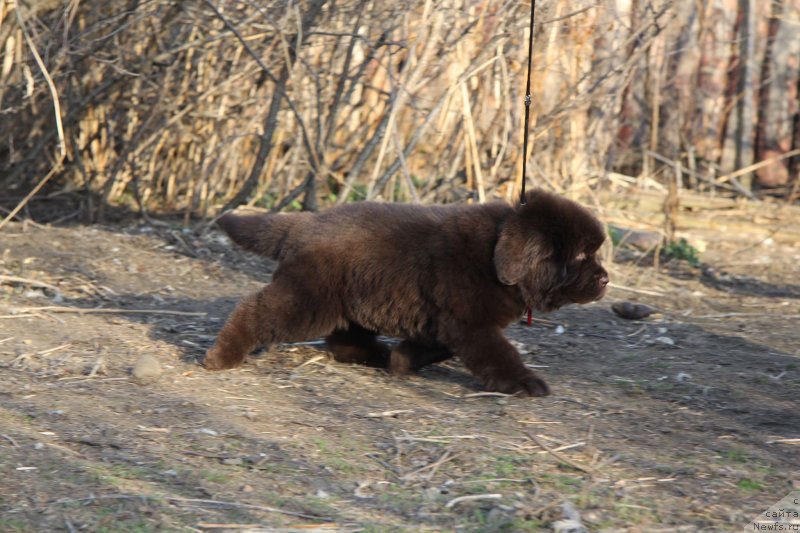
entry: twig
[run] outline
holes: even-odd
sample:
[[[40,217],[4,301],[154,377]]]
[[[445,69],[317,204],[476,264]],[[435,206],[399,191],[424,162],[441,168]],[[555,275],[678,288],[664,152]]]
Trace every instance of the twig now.
[[[590,5],[564,15],[542,21],[540,25],[545,25],[550,24],[555,22],[559,22],[576,16],[595,8],[595,5]]]
[[[518,420],[516,421],[523,424],[538,425],[548,425],[553,424],[558,425],[563,423],[559,421],[549,421],[527,420]]]
[[[38,312],[63,313],[92,314],[154,314],[184,316],[207,316],[206,312],[189,312],[173,310],[145,309],[100,308],[87,308],[89,309],[67,307],[51,306],[46,306],[35,308],[20,308],[14,310],[20,313],[33,313]]]
[[[14,447],[19,447],[18,443],[11,437],[7,435],[3,434],[0,434],[0,437],[2,437],[9,441]]]
[[[529,432],[525,431],[524,434],[547,452],[560,461],[578,470],[591,474],[595,474],[595,469],[593,468],[570,459],[564,455],[546,445],[543,440]]]
[[[38,353],[35,354],[40,356],[49,354],[67,347],[71,345],[69,342],[55,347],[37,352]]]
[[[94,378],[100,371],[104,369],[105,361],[104,357],[100,356],[95,363],[86,377],[90,378]]]
[[[403,480],[409,480],[425,470],[432,469],[432,471],[426,476],[428,480],[433,476],[439,467],[446,462],[455,458],[457,454],[452,454],[448,448],[440,458],[434,461],[400,477]]]
[[[433,437],[415,437],[407,435],[395,438],[399,441],[420,442],[440,443],[449,444],[451,439],[465,439],[469,440],[483,438],[487,438],[480,435],[449,435]]]
[[[164,501],[179,504],[190,504],[207,505],[248,509],[256,510],[315,520],[331,521],[331,519],[272,507],[233,502],[205,499],[185,498],[162,496],[132,495],[122,494],[111,494],[109,495],[91,496],[83,498],[67,499],[62,499],[51,502],[52,505],[59,505],[83,502],[92,502],[96,500],[137,500]]]
[[[488,397],[498,397],[505,398],[514,396],[515,395],[496,392],[479,392],[475,393],[466,394],[459,397],[462,398],[467,398]]]
[[[502,498],[502,494],[492,493],[494,494],[480,494],[463,496],[455,498],[449,501],[445,506],[445,508],[451,508],[457,504],[467,501],[483,500],[488,499],[498,499]]]
[[[566,445],[560,446],[557,448],[550,450],[553,452],[558,452],[570,449],[572,449],[584,446],[587,443],[583,442],[577,442],[577,443]],[[548,453],[545,451],[540,451],[539,454]]]
[[[723,183],[725,182],[746,174],[787,158],[789,158],[800,154],[800,148],[798,148],[784,153],[779,156],[772,158],[763,160],[719,177],[714,180],[718,183]]]
[[[490,483],[495,482],[518,483],[526,483],[532,481],[531,479],[500,478],[492,478],[488,479],[477,479],[458,481],[448,481],[446,485],[464,485],[476,483]]]
[[[367,413],[365,416],[368,418],[376,418],[395,417],[400,414],[408,413],[412,413],[414,411],[410,409],[400,409],[396,410],[389,410],[382,412],[377,412]]]
[[[62,162],[66,155],[66,147],[62,121],[59,97],[56,87],[47,69],[32,40],[25,24],[22,18],[19,2],[15,0],[11,0],[11,7],[15,12],[18,24],[23,34],[27,44],[46,80],[51,93],[54,107],[55,118],[59,141],[59,147]]]
[[[35,354],[31,353],[24,353],[14,358],[8,366],[13,368],[24,361],[26,361],[30,359]]]
[[[321,360],[326,359],[326,356],[322,355],[313,358],[304,362],[296,367],[295,366],[295,370],[297,370],[303,367],[308,365],[313,364]]]
[[[62,157],[53,167],[50,171],[17,205],[0,223],[0,230],[24,208],[33,196],[35,196],[56,173],[61,170]]]
[[[0,282],[16,283],[21,284],[25,284],[37,287],[46,288],[50,289],[56,292],[60,292],[59,291],[58,287],[47,283],[27,278],[19,277],[16,276],[0,275]]]

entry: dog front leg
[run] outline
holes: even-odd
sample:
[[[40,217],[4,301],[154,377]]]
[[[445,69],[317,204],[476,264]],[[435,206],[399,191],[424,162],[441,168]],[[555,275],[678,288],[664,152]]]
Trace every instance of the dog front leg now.
[[[356,324],[351,323],[347,329],[337,329],[325,338],[327,346],[336,361],[351,364],[360,364],[377,368],[386,368],[388,365],[390,348],[377,340],[377,336],[375,332],[367,330]]]
[[[546,383],[535,373],[525,366],[518,352],[507,340],[499,329],[471,331],[471,333],[460,341],[455,351],[470,372],[474,374],[482,383],[486,390],[511,394],[520,393],[531,396],[544,396],[550,393]]]

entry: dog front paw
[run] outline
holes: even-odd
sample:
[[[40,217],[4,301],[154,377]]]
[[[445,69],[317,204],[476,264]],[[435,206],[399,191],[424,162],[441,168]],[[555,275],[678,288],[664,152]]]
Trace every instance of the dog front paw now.
[[[202,364],[207,370],[214,370],[212,371],[231,369],[238,367],[241,363],[241,359],[226,357],[219,348],[216,346],[208,350]]]
[[[499,392],[507,394],[518,394],[535,397],[547,396],[550,392],[548,385],[538,375],[533,372],[526,370],[524,373],[516,375],[506,375],[494,376],[485,380],[485,387],[487,391]]]

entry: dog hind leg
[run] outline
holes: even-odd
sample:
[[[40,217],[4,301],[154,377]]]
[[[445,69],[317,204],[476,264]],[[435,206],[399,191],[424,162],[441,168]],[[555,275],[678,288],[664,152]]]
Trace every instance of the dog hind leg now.
[[[207,369],[216,370],[228,369],[238,367],[249,353],[259,346],[282,342],[293,342],[306,340],[329,334],[337,325],[338,316],[331,309],[323,310],[313,307],[313,303],[317,298],[309,293],[304,285],[295,284],[285,278],[274,281],[258,292],[244,298],[236,307],[229,317],[219,334],[214,345],[207,353],[203,363]]]
[[[446,360],[453,357],[453,352],[443,346],[433,346],[415,341],[405,340],[396,346],[392,351],[390,357],[389,369],[392,374],[401,375],[416,371],[425,366]]]

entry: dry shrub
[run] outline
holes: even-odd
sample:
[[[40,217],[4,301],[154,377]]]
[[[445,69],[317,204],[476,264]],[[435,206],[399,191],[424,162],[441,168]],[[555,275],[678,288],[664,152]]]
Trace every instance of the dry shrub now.
[[[215,1],[176,2],[161,0],[116,2],[52,0],[4,3],[0,19],[0,169],[0,189],[10,201],[22,196],[52,167],[58,141],[50,92],[24,41],[15,12],[17,8],[58,89],[68,155],[48,194],[82,191],[82,212],[94,218],[110,205],[125,204],[143,211],[182,212],[188,217],[214,214],[222,207],[248,203],[271,208],[310,208],[366,198],[405,201],[457,201],[465,198],[512,197],[517,193],[522,158],[520,138],[529,4],[501,0],[459,0],[392,2],[383,0]],[[715,7],[692,1],[539,1],[537,11],[530,180],[548,188],[577,194],[623,173],[658,177],[661,168],[676,170],[687,186],[736,189],[736,177],[712,183],[719,174],[752,162],[759,154],[736,158],[736,96],[723,61],[708,65],[708,58],[729,56],[733,22],[716,17]],[[784,185],[797,182],[789,157]],[[796,67],[787,66],[788,82],[797,79]],[[781,112],[791,118],[797,109],[791,105]],[[794,149],[783,144],[779,155]]]

